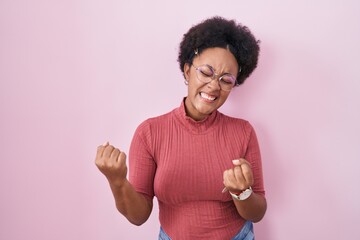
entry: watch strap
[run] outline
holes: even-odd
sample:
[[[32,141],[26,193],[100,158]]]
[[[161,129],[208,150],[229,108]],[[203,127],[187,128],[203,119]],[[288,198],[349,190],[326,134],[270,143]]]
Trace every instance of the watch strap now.
[[[253,191],[251,187],[249,187],[249,188],[243,191],[239,194],[238,195],[234,193],[230,192],[229,192],[234,199],[241,201],[246,200],[248,198],[249,198]]]

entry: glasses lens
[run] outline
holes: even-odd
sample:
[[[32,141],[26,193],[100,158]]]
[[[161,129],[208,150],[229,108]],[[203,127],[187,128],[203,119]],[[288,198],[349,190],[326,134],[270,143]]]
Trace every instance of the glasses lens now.
[[[227,74],[222,76],[221,76],[219,80],[219,84],[220,84],[222,90],[229,91],[235,86],[236,78],[233,76],[229,74]]]
[[[208,83],[212,81],[213,80],[215,76],[215,72],[214,71],[211,67],[207,65],[203,65],[203,66],[196,67],[196,71],[198,80],[204,83]],[[219,84],[222,90],[227,91],[231,91],[231,89],[235,86],[236,80],[236,79],[233,75],[229,74],[225,74],[219,78]]]
[[[199,80],[205,83],[211,82],[214,75],[214,71],[208,66],[204,65],[206,66],[201,66],[197,68],[197,76]]]

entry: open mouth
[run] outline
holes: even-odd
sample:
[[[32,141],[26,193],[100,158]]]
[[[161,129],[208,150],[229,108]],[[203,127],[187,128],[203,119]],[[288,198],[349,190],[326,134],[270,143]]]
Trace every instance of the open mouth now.
[[[208,101],[214,101],[218,98],[217,97],[209,95],[203,92],[200,92],[200,94],[201,98],[202,98]]]

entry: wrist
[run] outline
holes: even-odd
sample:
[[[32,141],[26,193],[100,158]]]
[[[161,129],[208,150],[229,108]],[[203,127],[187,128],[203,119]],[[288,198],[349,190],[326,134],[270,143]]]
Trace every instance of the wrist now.
[[[128,182],[126,178],[125,179],[117,180],[119,179],[115,180],[112,180],[108,179],[109,184],[111,188],[123,188]]]
[[[234,199],[239,200],[237,201],[242,201],[248,199],[251,195],[253,192],[252,188],[250,186],[249,188],[239,193],[229,192],[233,198]]]

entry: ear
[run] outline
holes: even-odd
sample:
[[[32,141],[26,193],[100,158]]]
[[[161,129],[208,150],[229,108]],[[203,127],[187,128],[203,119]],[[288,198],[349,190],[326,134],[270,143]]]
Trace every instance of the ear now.
[[[189,81],[190,77],[190,72],[191,68],[189,64],[190,63],[185,63],[184,66],[184,76],[187,81]]]

